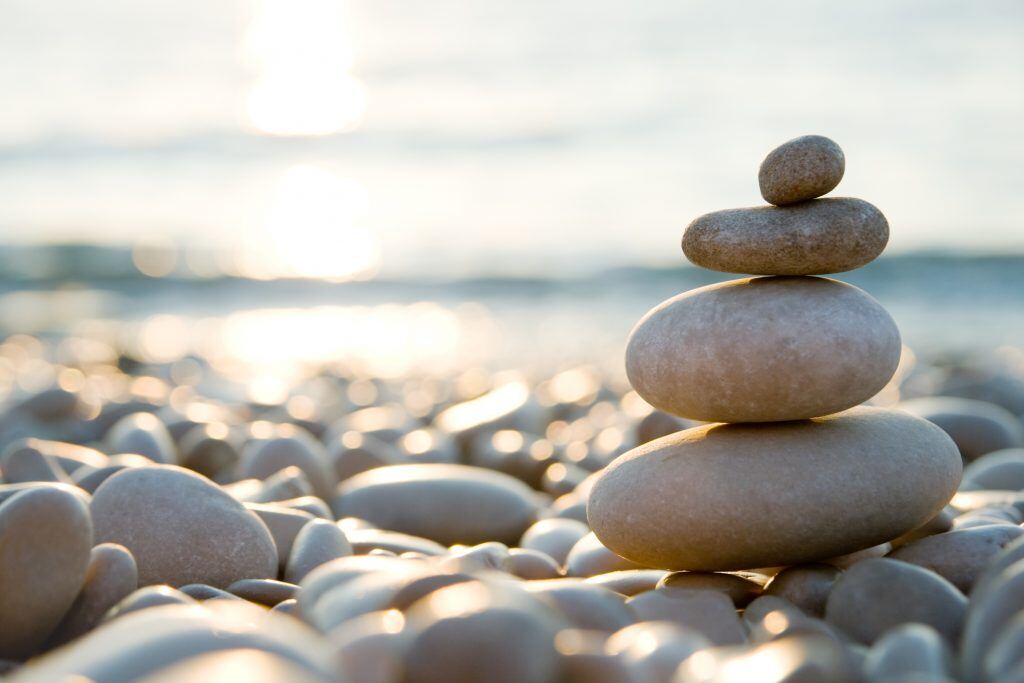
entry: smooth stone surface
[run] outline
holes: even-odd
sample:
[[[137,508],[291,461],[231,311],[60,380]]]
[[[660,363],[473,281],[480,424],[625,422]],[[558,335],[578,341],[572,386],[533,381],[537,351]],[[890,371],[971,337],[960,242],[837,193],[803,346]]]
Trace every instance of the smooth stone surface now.
[[[841,414],[804,422],[781,424],[708,425],[681,432],[634,449],[613,462],[597,481],[589,501],[587,517],[601,542],[620,556],[651,567],[713,571],[800,564],[855,551],[887,541],[922,524],[939,512],[954,493],[961,473],[961,459],[953,442],[933,424],[905,413],[874,408],[856,408]]]
[[[437,542],[424,538],[403,533],[378,529],[360,529],[346,533],[353,550],[353,554],[364,555],[377,550],[386,550],[398,554],[409,552],[415,552],[430,556],[440,556],[446,554],[447,548]]]
[[[911,623],[890,630],[873,645],[866,659],[864,668],[869,680],[875,681],[898,680],[941,680],[954,678],[953,661],[949,646],[933,628],[919,623]]]
[[[303,510],[294,509],[272,504],[245,503],[244,506],[259,517],[267,527],[275,545],[279,561],[279,569],[283,574],[295,540],[303,527],[316,517]]]
[[[536,496],[525,484],[508,475],[460,465],[432,464],[417,464],[379,468],[354,476],[341,484],[333,508],[337,517],[354,516],[367,520],[380,528],[415,535],[449,545],[458,543],[473,544],[491,541],[514,544],[536,519],[538,505]]]
[[[523,586],[526,590],[551,603],[576,628],[611,633],[630,625],[637,619],[633,610],[626,606],[624,597],[606,588],[587,583],[580,579],[554,579],[543,581],[534,581]]]
[[[977,683],[983,680],[984,660],[998,638],[1007,631],[1007,626],[1024,608],[1024,561],[1018,560],[988,580],[980,580],[973,591],[960,645],[962,678],[969,683]],[[1018,546],[1019,541],[1011,545],[1013,550],[1023,546]],[[1002,552],[1009,555],[1011,546]]]
[[[556,634],[555,647],[559,654],[561,673],[560,683],[645,683],[644,671],[638,671],[635,666],[604,651],[605,638],[603,633],[578,629],[566,629]]]
[[[55,459],[49,456],[33,445],[33,439],[23,439],[7,447],[0,456],[0,474],[6,483],[23,483],[37,481],[72,484],[72,480]]]
[[[652,569],[641,569],[637,570],[619,570],[591,576],[585,579],[587,583],[590,583],[608,588],[627,597],[655,589],[659,582],[665,577],[668,572],[664,570]]]
[[[1013,679],[1015,672],[1024,671],[1024,617],[1019,613],[1009,620],[1001,631],[996,634],[984,657],[983,664],[984,676],[987,681],[996,681],[1000,682]]]
[[[157,463],[174,464],[177,460],[177,450],[173,440],[165,425],[153,413],[139,412],[124,416],[114,424],[105,436],[109,453],[128,453],[142,455]]]
[[[735,607],[730,599],[722,593],[711,591],[677,591],[653,590],[630,598],[625,602],[637,615],[639,621],[668,621],[687,629],[697,631],[715,645],[736,645],[746,641],[746,632],[737,615]]]
[[[752,580],[733,574],[706,572],[677,572],[666,575],[658,585],[658,590],[714,591],[727,596],[739,608],[743,608],[762,593],[762,586]]]
[[[900,403],[899,408],[933,422],[949,434],[956,444],[965,460],[970,461],[998,450],[1021,447],[1024,443],[1024,427],[1012,413],[992,403],[962,398],[938,396],[908,400]],[[1006,485],[998,488],[1011,488]]]
[[[520,548],[513,548],[508,551],[507,560],[508,572],[525,580],[542,580],[560,577],[563,573],[558,563],[551,557],[539,551]]]
[[[587,577],[621,570],[644,569],[645,565],[631,561],[613,552],[604,545],[592,531],[576,543],[566,559],[566,571],[569,576],[576,577]]]
[[[120,543],[130,550],[138,565],[140,585],[165,584],[179,586],[201,582],[221,589],[242,578],[276,578],[278,561],[274,542],[265,524],[253,513],[201,475],[173,466],[153,466],[127,469],[112,476],[97,489],[91,504],[98,542]]]
[[[140,680],[140,683],[222,683],[229,681],[242,681],[249,683],[331,683],[337,679],[316,674],[282,657],[254,649],[238,649],[207,653],[186,659],[180,663],[169,666]]]
[[[729,683],[733,681],[776,681],[790,683],[864,683],[856,658],[850,650],[826,635],[818,634],[801,634],[765,642],[754,649],[714,649],[699,653],[682,663],[674,683]],[[946,683],[934,681],[929,683]]]
[[[355,431],[348,431],[338,435],[334,441],[328,444],[327,458],[333,469],[338,481],[344,481],[360,473],[383,466],[405,464],[409,460],[393,445],[370,435]]]
[[[827,601],[826,620],[859,642],[870,644],[890,629],[906,623],[915,622],[931,626],[948,642],[955,642],[961,633],[967,608],[967,599],[952,584],[935,573],[908,563],[886,558],[864,560],[850,568],[837,580]]]
[[[109,621],[137,611],[169,605],[197,605],[197,601],[191,596],[177,589],[164,585],[155,585],[140,588],[134,591],[114,605],[104,616],[103,621]]]
[[[805,135],[790,140],[772,150],[761,163],[758,175],[758,181],[761,194],[765,201],[780,206],[812,199],[828,193],[838,185],[843,176],[845,168],[845,158],[840,146],[827,137],[816,135]]]
[[[681,627],[674,622],[643,622],[629,626],[611,635],[606,643],[606,651],[648,671],[651,677],[652,683],[671,683],[680,664],[695,653],[711,646],[711,642],[697,631]]]
[[[785,599],[808,614],[814,616],[824,616],[828,596],[835,582],[841,574],[841,570],[831,565],[816,563],[809,563],[788,567],[775,575],[765,588],[765,594]]]
[[[335,524],[326,520],[314,519],[304,526],[295,538],[288,560],[284,576],[286,581],[297,584],[313,569],[332,560],[352,554],[352,548],[344,532]]]
[[[852,198],[834,198],[818,200],[790,207],[756,207],[717,211],[697,218],[684,230],[682,249],[687,258],[696,265],[715,271],[756,275],[820,275],[854,270],[872,261],[882,253],[889,238],[889,226],[881,211],[867,202]]]
[[[87,632],[100,623],[108,610],[137,589],[138,585],[138,573],[134,558],[126,548],[118,544],[103,543],[92,548],[82,588],[57,629],[48,639],[51,646],[63,644]]]
[[[1003,525],[993,525],[981,527],[957,530],[931,536],[906,545],[891,553],[889,557],[917,565],[933,571],[948,580],[964,593],[969,593],[975,582],[995,555],[1010,543],[1024,535],[1024,530],[1017,526]]]
[[[575,544],[591,531],[586,524],[573,519],[555,518],[539,520],[525,531],[519,543],[522,548],[540,551],[551,557],[563,566],[569,554]]]
[[[181,592],[198,601],[217,600],[240,600],[241,598],[233,594],[206,584],[197,583],[185,585],[180,588]]]
[[[630,335],[626,352],[626,368],[629,381],[640,396],[657,408],[686,418],[712,422],[763,422],[804,419],[832,414],[862,403],[882,389],[894,374],[901,354],[900,335],[891,317],[874,299],[853,286],[825,278],[775,277],[734,280],[687,291],[659,304],[642,318]]]
[[[266,479],[281,470],[291,466],[298,467],[306,476],[317,496],[329,501],[333,493],[337,478],[328,461],[327,455],[322,445],[306,432],[290,425],[281,425],[277,427],[278,435],[273,438],[250,442],[243,450],[238,465],[238,478],[249,478]]]
[[[967,464],[964,469],[961,490],[970,489],[1024,490],[1024,448],[1008,448],[988,453]]]
[[[244,579],[231,584],[228,588],[229,592],[241,598],[268,606],[274,606],[286,600],[293,599],[298,591],[298,586],[287,582],[265,579]]]
[[[93,528],[87,505],[80,497],[54,486],[41,486],[20,491],[0,504],[0,659],[23,659],[35,653],[55,628],[75,600],[85,580],[93,538]]]
[[[189,429],[184,435],[179,443],[181,465],[211,478],[235,466],[239,458],[238,449],[230,436],[230,429],[222,423],[199,424]]]

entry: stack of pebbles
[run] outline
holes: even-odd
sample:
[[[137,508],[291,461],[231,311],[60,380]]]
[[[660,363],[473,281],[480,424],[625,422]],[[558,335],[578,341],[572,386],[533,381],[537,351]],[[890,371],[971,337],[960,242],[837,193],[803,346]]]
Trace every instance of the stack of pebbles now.
[[[933,424],[903,412],[860,406],[886,386],[896,370],[902,347],[895,322],[875,300],[856,287],[817,275],[853,270],[875,259],[887,245],[888,223],[877,207],[856,198],[817,198],[832,190],[842,178],[845,162],[841,149],[827,137],[804,136],[785,143],[766,156],[759,173],[761,193],[771,206],[715,211],[691,222],[682,239],[683,252],[691,262],[711,270],[764,276],[729,281],[681,293],[650,310],[632,331],[626,354],[626,371],[635,390],[654,407],[678,416],[709,423],[660,438],[622,455],[603,472],[589,496],[588,519],[599,540],[620,556],[645,566],[677,570],[723,571],[797,564],[848,554],[889,541],[927,522],[953,497],[961,474],[961,458],[953,442]]]

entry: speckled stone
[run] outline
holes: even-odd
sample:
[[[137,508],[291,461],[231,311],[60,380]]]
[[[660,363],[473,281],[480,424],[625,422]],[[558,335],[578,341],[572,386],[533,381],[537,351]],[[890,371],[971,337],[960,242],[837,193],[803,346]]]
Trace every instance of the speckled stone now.
[[[870,644],[887,631],[900,625],[913,622],[926,624],[932,627],[951,644],[959,638],[966,614],[967,600],[957,588],[935,573],[908,563],[886,558],[875,558],[858,563],[842,574],[835,584],[828,598],[826,610],[827,621],[861,643]]]
[[[757,275],[817,275],[854,270],[872,261],[880,255],[888,242],[889,226],[883,214],[869,202],[853,198],[829,198],[787,207],[757,207],[722,210],[700,216],[687,226],[682,239],[682,251],[691,262],[709,270]]]
[[[35,654],[74,602],[85,580],[93,537],[93,529],[87,505],[82,498],[55,486],[39,486],[20,491],[0,504],[0,658],[23,659]]]
[[[98,542],[120,543],[131,551],[138,565],[140,585],[165,584],[180,586],[192,583],[204,583],[221,589],[242,578],[276,578],[278,561],[274,542],[266,526],[256,515],[204,477],[182,468],[171,466],[152,466],[126,469],[112,476],[97,489],[91,504]]]
[[[839,412],[867,400],[883,388],[895,372],[901,353],[900,335],[891,317],[875,300],[857,288],[831,279],[800,277],[738,279],[692,290],[667,300],[648,312],[631,333],[626,352],[626,368],[629,380],[640,396],[657,408],[683,417],[712,422],[761,422],[805,419]]]
[[[118,544],[102,543],[92,549],[83,585],[76,599],[49,640],[51,646],[59,645],[76,638],[99,624],[106,612],[138,588],[138,573],[134,558],[126,548]]]
[[[771,151],[764,159],[759,169],[758,180],[762,197],[771,204],[784,205],[816,198],[829,192],[837,186],[843,177],[845,166],[845,157],[840,147],[829,138],[817,135],[805,135],[788,141]]]
[[[332,506],[337,517],[354,516],[367,520],[380,528],[419,536],[447,545],[458,543],[470,545],[490,541],[514,544],[536,519],[538,503],[533,491],[519,480],[504,474],[461,465],[417,464],[379,468],[356,475],[342,483]]]
[[[621,456],[604,471],[590,495],[588,514],[592,528],[603,544],[623,557],[651,567],[719,571],[810,562],[876,545],[919,526],[939,511],[954,493],[961,473],[961,459],[952,441],[933,424],[905,413],[874,408],[856,408],[837,415],[786,424],[705,425],[660,439]]]

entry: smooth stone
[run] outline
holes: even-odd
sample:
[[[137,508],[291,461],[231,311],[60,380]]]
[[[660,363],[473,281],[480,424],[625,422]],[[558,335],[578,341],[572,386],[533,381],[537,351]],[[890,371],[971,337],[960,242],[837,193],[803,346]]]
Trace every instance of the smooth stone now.
[[[774,595],[763,594],[751,602],[743,611],[742,620],[750,630],[759,627],[767,616],[774,612],[780,612],[786,616],[796,618],[807,614],[788,600]]]
[[[860,404],[878,393],[892,379],[901,355],[900,333],[889,314],[872,298],[856,287],[825,278],[797,277],[770,277],[727,281],[684,292],[651,309],[634,328],[627,343],[626,368],[629,381],[642,398],[661,410],[691,419],[712,422],[764,422],[798,420],[832,414]]]
[[[86,578],[93,538],[93,528],[87,504],[80,497],[55,486],[39,486],[21,491],[0,503],[0,658],[22,660],[34,654],[58,625],[75,600]]]
[[[441,558],[438,564],[445,571],[470,573],[474,574],[495,570],[510,573],[511,565],[509,558],[509,549],[506,545],[496,542],[488,542],[472,546],[453,546],[447,557]]]
[[[352,477],[340,485],[332,507],[337,517],[352,516],[364,519],[383,529],[420,536],[447,545],[459,543],[473,544],[491,541],[514,544],[535,520],[538,510],[538,501],[532,490],[512,476],[467,466],[440,464],[417,464],[377,468]]]
[[[312,570],[329,561],[352,554],[352,548],[344,532],[335,524],[326,520],[314,519],[305,525],[295,538],[288,560],[284,575],[286,581],[297,585]]]
[[[760,595],[762,591],[761,585],[749,579],[733,574],[706,572],[677,572],[666,575],[656,587],[660,590],[712,591],[721,593],[729,597],[738,608],[743,608]]]
[[[401,683],[403,675],[402,666],[409,639],[408,634],[403,632],[405,617],[394,609],[371,613],[350,621],[330,632],[328,636],[337,653],[338,669],[344,680],[353,683]]]
[[[1024,530],[1017,526],[994,525],[976,528],[957,530],[931,536],[902,547],[890,554],[892,558],[920,566],[935,572],[949,581],[964,593],[969,593],[975,582],[992,559],[1010,543],[1024,535]]]
[[[259,490],[253,493],[246,502],[270,503],[311,496],[313,492],[313,487],[306,475],[299,467],[289,466],[278,471],[264,480]]]
[[[798,564],[852,552],[887,541],[923,524],[941,510],[956,490],[962,461],[951,439],[931,423],[901,412],[874,408],[856,408],[838,415],[787,424],[719,424],[694,428],[634,449],[613,462],[599,478],[589,499],[588,516],[596,535],[610,550],[637,563],[659,568],[716,571]]]
[[[566,629],[556,635],[555,646],[560,658],[560,668],[562,672],[560,683],[646,683],[646,672],[623,660],[604,651],[605,637],[604,633],[575,629]]]
[[[841,570],[831,565],[816,563],[809,563],[788,567],[775,575],[765,588],[765,594],[785,599],[808,614],[814,616],[823,616],[829,594],[835,582],[841,574]]]
[[[129,453],[142,455],[157,463],[173,464],[177,462],[177,448],[166,426],[153,413],[137,412],[122,417],[111,427],[106,436],[107,446],[110,453]]]
[[[888,241],[889,227],[884,215],[870,203],[855,198],[830,198],[787,207],[759,207],[723,210],[703,215],[689,224],[683,235],[682,248],[686,257],[696,265],[715,271],[755,275],[780,275],[787,276],[820,275],[854,270],[872,261],[882,253]]]
[[[316,518],[311,514],[305,511],[285,507],[274,504],[244,503],[244,506],[259,517],[267,527],[275,545],[279,561],[279,573],[283,573],[292,549],[295,539],[304,526]]]
[[[97,489],[91,504],[97,542],[119,543],[129,549],[137,561],[140,585],[163,584],[178,586],[201,582],[221,589],[242,578],[276,578],[278,561],[274,542],[265,524],[253,513],[214,484],[200,475],[176,466],[151,466],[124,470],[112,476]]]
[[[24,439],[16,442],[7,447],[0,456],[0,474],[6,483],[24,483],[38,481],[72,484],[71,478],[60,466],[56,460],[42,452],[32,444],[33,439]]]
[[[647,621],[628,626],[611,635],[606,642],[606,651],[646,670],[650,673],[652,683],[671,683],[681,663],[694,654],[713,645],[705,636],[694,630],[684,628],[672,622],[651,622]]]
[[[967,608],[967,600],[955,586],[937,574],[916,565],[885,558],[864,560],[853,566],[838,578],[828,598],[826,609],[826,620],[859,642],[869,645],[889,629],[907,623],[916,622],[930,625],[949,642],[955,642],[961,633]]]
[[[843,570],[847,569],[855,564],[864,560],[881,557],[885,557],[892,549],[892,544],[887,542],[849,553],[829,558],[821,559],[822,563],[831,565]]]
[[[328,444],[327,458],[333,469],[338,481],[344,481],[358,474],[378,467],[408,463],[408,459],[393,445],[370,435],[355,431],[346,431],[336,437],[334,441]]]
[[[281,657],[324,680],[334,680],[334,654],[327,641],[319,634],[296,619],[282,616],[241,600],[212,600],[200,605],[163,605],[124,615],[95,629],[71,646],[60,649],[35,663],[26,673],[25,682],[77,680],[73,676],[104,683],[126,683],[143,680],[146,676],[209,652],[254,649]]]
[[[530,582],[524,585],[525,590],[549,602],[576,628],[611,633],[633,624],[636,620],[636,615],[625,603],[625,597],[606,588],[587,583],[580,579],[565,578]]]
[[[241,598],[270,607],[295,597],[299,589],[297,585],[281,581],[266,579],[244,579],[235,582],[228,587],[229,592]]]
[[[404,611],[410,608],[413,604],[437,591],[449,586],[476,580],[473,576],[461,573],[433,573],[428,567],[425,571],[403,580],[387,601],[385,607],[389,609]]]
[[[901,409],[929,420],[947,432],[957,445],[964,459],[968,462],[995,451],[1024,446],[1024,427],[1012,413],[992,403],[962,398],[937,396],[903,401],[897,406]],[[1013,488],[1000,485],[1000,489]]]
[[[1019,612],[1015,617],[1009,620],[1001,631],[996,634],[984,657],[983,664],[984,677],[986,681],[997,681],[1001,682],[1013,678],[1014,673],[1024,669],[1024,623],[1024,619]]]
[[[713,591],[677,591],[655,590],[642,593],[627,599],[626,603],[637,615],[639,621],[669,621],[687,629],[697,631],[715,645],[736,645],[746,642],[746,632],[738,617],[732,601],[724,594]]]
[[[309,620],[316,605],[328,592],[360,577],[373,574],[403,573],[411,571],[411,562],[394,557],[385,557],[362,555],[339,558],[318,567],[308,574],[301,584],[298,596],[300,611],[304,619]]]
[[[446,683],[475,680],[493,683],[547,683],[558,679],[560,661],[554,646],[555,635],[564,627],[564,622],[545,605],[528,594],[509,587],[470,582],[447,587],[416,603],[408,612],[407,625],[413,635],[405,661],[405,683]]]
[[[971,594],[972,600],[992,586],[1004,571],[1024,559],[1024,539],[1018,538],[1008,544],[988,562],[981,575],[976,578]]]
[[[508,550],[508,572],[525,580],[540,580],[556,578],[562,575],[562,571],[558,563],[548,555],[539,551],[519,548],[513,548]]]
[[[482,433],[473,443],[468,456],[468,464],[502,472],[515,477],[533,488],[541,488],[547,468],[556,461],[557,452],[555,446],[548,440],[515,430],[500,430],[493,433]]]
[[[635,445],[640,445],[682,430],[697,426],[695,422],[674,416],[659,410],[653,410],[637,423],[635,430]]]
[[[211,478],[236,466],[240,456],[239,451],[231,437],[229,428],[221,422],[197,424],[186,432],[179,443],[181,465]]]
[[[281,614],[296,615],[297,617],[298,609],[298,600],[294,598],[292,599],[284,600],[271,608],[272,612]]]
[[[696,654],[682,663],[674,683],[728,683],[734,681],[775,681],[789,683],[813,682],[830,683],[864,683],[856,658],[850,650],[827,636],[819,634],[801,634],[769,641],[753,649],[710,649]],[[762,679],[758,674],[766,675]]]
[[[870,650],[863,668],[870,681],[926,680],[942,680],[954,678],[952,654],[948,645],[934,629],[924,624],[910,623],[890,630],[877,640]]]
[[[633,570],[619,570],[591,576],[586,578],[586,582],[605,587],[628,597],[650,590],[655,589],[659,582],[667,575],[668,571],[653,569],[635,569]]]
[[[519,545],[523,548],[542,552],[553,558],[559,565],[564,565],[569,554],[575,544],[590,532],[589,526],[576,520],[560,518],[550,518],[538,521],[527,529],[520,540]]]
[[[375,529],[360,529],[346,533],[355,555],[364,555],[376,550],[387,550],[397,554],[409,552],[415,552],[430,556],[440,556],[447,553],[446,547],[432,540],[398,532]]]
[[[1024,561],[1018,560],[988,580],[980,579],[972,593],[960,645],[961,674],[966,683],[979,683],[984,680],[984,660],[998,638],[1007,631],[1007,626],[1024,608]],[[1003,553],[1011,551],[1009,546]],[[1012,545],[1015,550],[1018,542]]]
[[[248,683],[278,683],[285,681],[292,683],[333,683],[336,678],[320,676],[282,657],[254,649],[238,649],[203,654],[185,659],[180,663],[171,665],[141,679],[138,683],[180,683],[184,681],[191,683],[222,683],[226,681],[244,681]]]
[[[217,600],[241,600],[238,596],[223,590],[205,584],[197,583],[195,584],[190,584],[180,587],[181,592],[198,601]]]
[[[107,465],[108,456],[94,448],[66,442],[31,438],[26,440],[27,444],[35,448],[47,456],[57,461],[67,474],[71,475],[84,466],[88,466],[98,469]]]
[[[87,470],[83,468],[77,472],[73,477],[74,484],[83,490],[91,494],[95,492],[103,482],[118,472],[129,467],[120,463],[115,465],[108,465],[95,470]]]
[[[1024,448],[1008,448],[991,452],[975,459],[965,466],[961,488],[1008,490],[1024,490]]]
[[[845,645],[849,640],[834,627],[820,619],[806,615],[794,607],[787,609],[771,611],[764,615],[759,621],[754,622],[743,620],[751,626],[749,638],[752,643],[763,643],[798,636],[823,636],[833,642]]]
[[[243,450],[237,467],[239,478],[249,478],[266,479],[281,470],[291,466],[298,467],[312,485],[313,491],[318,497],[329,500],[333,494],[337,478],[329,465],[326,452],[321,444],[305,431],[290,425],[280,425],[277,430],[280,435],[269,439],[251,441]]]
[[[771,204],[782,206],[816,198],[828,193],[838,185],[843,176],[845,168],[845,158],[840,146],[827,137],[816,135],[805,135],[790,140],[772,150],[761,163],[758,175],[758,182],[762,197]]]
[[[334,521],[335,518],[329,506],[320,498],[316,496],[306,495],[295,498],[273,501],[276,505],[292,509],[304,511],[316,517],[330,521]]]
[[[177,589],[164,585],[154,585],[140,588],[134,591],[111,607],[103,617],[103,621],[109,621],[127,614],[147,609],[169,605],[195,605],[199,603],[191,596]]]
[[[593,532],[590,532],[575,544],[567,557],[566,564],[567,575],[574,577],[587,577],[621,570],[640,569],[647,568],[642,564],[631,561],[619,555],[607,548]]]
[[[915,541],[936,534],[946,532],[953,528],[954,512],[949,506],[947,506],[926,523],[909,532],[896,538],[891,541],[893,548],[898,548]]]
[[[57,629],[49,638],[50,645],[55,646],[68,642],[89,631],[102,621],[105,614],[115,605],[136,590],[138,586],[138,573],[135,561],[128,549],[118,544],[103,543],[92,548],[82,588]]]

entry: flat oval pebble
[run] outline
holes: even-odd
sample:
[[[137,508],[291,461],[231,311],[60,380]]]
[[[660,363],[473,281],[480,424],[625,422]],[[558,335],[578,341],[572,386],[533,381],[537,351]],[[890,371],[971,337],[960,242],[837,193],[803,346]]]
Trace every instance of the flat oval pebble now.
[[[854,270],[872,261],[882,253],[888,241],[889,227],[884,215],[870,203],[854,198],[829,198],[787,207],[757,207],[722,210],[700,216],[687,226],[682,239],[682,248],[686,258],[697,265],[714,271],[758,275],[819,275]]]
[[[873,645],[865,662],[865,672],[870,680],[884,681],[889,680],[935,680],[940,681],[954,678],[953,659],[949,646],[933,628],[921,623],[911,623],[890,630]]]
[[[843,176],[845,168],[845,158],[840,146],[827,137],[816,135],[805,135],[788,141],[772,150],[764,159],[759,169],[758,180],[760,191],[765,201],[779,206],[816,198],[827,193],[838,185]]]
[[[931,626],[950,643],[956,642],[961,633],[967,608],[967,600],[957,588],[935,573],[908,563],[886,558],[864,560],[850,568],[837,580],[827,601],[826,620],[857,641],[870,644],[887,631],[902,624],[916,622]]]
[[[108,610],[137,589],[138,585],[138,572],[134,558],[126,548],[117,544],[101,543],[92,549],[83,585],[76,599],[63,618],[57,630],[50,636],[49,641],[52,645],[58,645],[73,639],[90,630],[100,622]]]
[[[686,629],[698,632],[715,645],[737,645],[746,641],[746,632],[737,615],[736,609],[731,599],[722,593],[714,591],[675,591],[658,589],[639,594],[628,599],[626,603],[637,615],[637,621],[669,621]]]
[[[1009,544],[1024,535],[1024,529],[1010,525],[992,525],[982,527],[957,530],[930,536],[901,547],[890,554],[892,558],[921,566],[935,572],[948,580],[964,593],[969,593],[975,582],[985,570],[989,562]]]
[[[933,422],[946,431],[957,444],[965,460],[972,461],[994,451],[1015,448],[1024,445],[1024,427],[1016,416],[998,405],[982,401],[954,397],[936,396],[903,401],[898,407]],[[1004,485],[999,488],[1011,488]]]
[[[548,555],[560,564],[564,564],[574,545],[590,531],[586,524],[572,519],[551,518],[538,521],[526,530],[519,543],[522,548],[539,551]]]
[[[331,497],[337,478],[329,463],[327,454],[323,446],[305,431],[290,425],[282,425],[277,427],[277,434],[272,438],[250,442],[243,450],[237,466],[239,478],[251,478],[264,479],[289,466],[298,467],[306,476],[317,496],[326,499]]]
[[[91,506],[98,542],[120,543],[131,551],[138,565],[140,585],[163,584],[178,586],[194,583],[204,583],[221,589],[243,578],[276,578],[278,561],[274,542],[266,526],[257,516],[210,481],[199,475],[175,466],[152,466],[125,469],[106,480],[94,494]]]
[[[247,600],[268,606],[274,606],[286,600],[293,599],[298,591],[298,586],[287,582],[268,579],[243,579],[232,584],[228,587],[228,591],[237,596]]]
[[[588,516],[597,538],[612,551],[637,563],[659,568],[716,571],[797,564],[848,553],[878,544],[921,525],[939,511],[955,492],[961,471],[961,459],[953,442],[933,424],[905,413],[874,408],[856,408],[840,414],[799,423],[707,425],[656,440],[621,456],[604,471],[589,497]]]
[[[760,595],[762,591],[761,585],[749,579],[733,574],[706,572],[675,572],[665,576],[656,587],[660,590],[677,591],[708,591],[717,592],[729,597],[738,608],[742,608]]]
[[[765,594],[785,599],[808,614],[814,616],[823,616],[828,596],[835,582],[841,574],[841,570],[831,564],[811,563],[788,567],[775,575],[765,588]]]
[[[305,525],[295,538],[286,567],[284,576],[286,581],[297,584],[313,569],[332,560],[352,554],[352,548],[344,532],[335,524],[326,520],[314,519]]]
[[[664,621],[647,621],[628,626],[609,637],[606,644],[606,651],[647,670],[650,674],[652,683],[671,683],[680,664],[693,654],[712,645],[710,641],[697,631],[681,627],[675,623]]]
[[[567,558],[566,565],[567,575],[575,577],[588,577],[615,571],[646,568],[645,565],[634,562],[617,554],[605,546],[594,533],[590,532],[576,543]]]
[[[54,486],[41,486],[26,489],[5,500],[0,506],[0,658],[23,659],[35,653],[55,628],[75,600],[85,580],[93,539],[93,528],[87,505],[80,497]]]
[[[414,535],[448,545],[459,543],[476,544],[492,540],[513,545],[536,519],[538,503],[533,491],[520,481],[508,475],[461,465],[435,464],[415,464],[378,468],[355,476],[342,483],[333,505],[337,517],[354,516],[367,520],[380,528]]]
[[[587,583],[580,579],[569,578],[529,582],[524,586],[526,590],[552,604],[575,628],[612,633],[630,625],[636,620],[633,610],[626,606],[624,597],[607,588]]]
[[[662,410],[687,418],[712,422],[761,422],[805,419],[839,412],[869,399],[884,387],[895,371],[901,354],[900,335],[891,317],[874,299],[855,287],[825,278],[782,277],[733,280],[685,292],[664,302],[647,313],[631,332],[626,353],[626,368],[630,383],[647,402]]]

